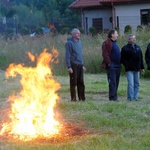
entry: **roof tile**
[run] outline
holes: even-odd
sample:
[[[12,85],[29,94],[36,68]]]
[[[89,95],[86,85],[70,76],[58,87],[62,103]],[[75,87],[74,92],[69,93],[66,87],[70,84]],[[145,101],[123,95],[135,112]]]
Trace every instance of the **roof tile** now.
[[[89,7],[97,6],[101,6],[99,2],[99,0],[76,0],[76,1],[72,3],[69,7],[72,8],[76,8]]]
[[[119,3],[126,2],[145,2],[143,1],[148,2],[150,2],[150,0],[76,0],[76,1],[72,3],[69,7],[72,8],[80,8],[91,7],[95,7],[102,6],[102,4],[106,3],[115,2]]]

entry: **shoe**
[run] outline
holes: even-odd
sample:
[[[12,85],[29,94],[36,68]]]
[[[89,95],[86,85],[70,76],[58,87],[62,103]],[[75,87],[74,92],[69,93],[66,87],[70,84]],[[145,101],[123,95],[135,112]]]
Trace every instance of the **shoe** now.
[[[114,101],[119,102],[119,100],[109,99],[110,101]]]
[[[114,100],[112,101],[119,102],[119,100],[118,100]]]
[[[79,99],[79,101],[85,101],[85,99]]]
[[[132,99],[127,99],[128,101],[132,101]]]

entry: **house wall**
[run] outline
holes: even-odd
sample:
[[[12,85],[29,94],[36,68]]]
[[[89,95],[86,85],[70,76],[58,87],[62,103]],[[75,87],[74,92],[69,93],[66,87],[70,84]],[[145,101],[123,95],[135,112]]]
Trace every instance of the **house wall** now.
[[[115,6],[116,10],[116,16],[120,17],[119,18],[119,28],[121,32],[124,32],[124,29],[126,25],[131,25],[133,32],[136,31],[138,25],[141,25],[141,17],[140,10],[143,9],[150,9],[150,3],[145,3],[147,4],[129,4],[119,5]]]
[[[103,26],[103,30],[107,30],[111,28],[112,28],[112,24],[109,20],[109,19],[112,15],[112,10],[110,9],[98,9],[94,10],[85,10],[83,11],[83,15],[82,19],[83,23],[82,25],[85,30],[86,28],[86,21],[87,19],[88,28],[87,32],[88,32],[90,27],[92,27],[92,20],[94,17],[94,19],[98,18],[102,18],[103,25],[101,26]]]
[[[131,25],[134,32],[135,31],[136,31],[138,25],[141,25],[141,17],[140,10],[143,9],[150,9],[150,3],[146,3],[142,4],[143,3],[139,4],[129,4],[117,5],[113,7],[116,9],[104,8],[106,9],[102,8],[91,10],[83,10],[82,17],[82,28],[85,29],[85,32],[88,33],[90,27],[92,27],[92,19],[95,18],[102,18],[103,25],[103,31],[110,29],[112,29],[116,23],[116,26],[117,24],[117,18],[115,20],[114,18],[114,14],[116,14],[116,17],[118,16],[118,21],[120,32],[124,33],[124,29],[126,25]],[[111,24],[110,19],[109,21],[110,17],[112,17],[113,19],[113,22]],[[116,20],[116,22],[115,24],[114,22]]]

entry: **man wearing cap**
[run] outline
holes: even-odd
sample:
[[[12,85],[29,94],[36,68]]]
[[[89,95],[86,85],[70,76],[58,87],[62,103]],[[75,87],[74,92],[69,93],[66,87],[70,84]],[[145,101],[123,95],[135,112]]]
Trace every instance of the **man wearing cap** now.
[[[132,34],[128,35],[128,44],[122,47],[121,52],[121,61],[125,68],[128,85],[127,88],[127,100],[131,101],[132,100],[138,100],[138,94],[140,83],[140,70],[142,74],[144,74],[144,70],[143,57],[141,49],[136,43],[136,36]]]

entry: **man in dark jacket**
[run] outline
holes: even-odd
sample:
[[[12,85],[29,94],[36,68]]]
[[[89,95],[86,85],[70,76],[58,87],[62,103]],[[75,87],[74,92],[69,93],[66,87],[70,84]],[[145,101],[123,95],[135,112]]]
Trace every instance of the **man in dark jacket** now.
[[[146,50],[145,54],[145,58],[147,66],[147,69],[150,70],[150,43],[149,43]]]
[[[119,83],[120,75],[120,60],[121,58],[120,49],[116,41],[118,35],[117,31],[113,30],[110,30],[108,34],[108,38],[103,42],[102,47],[102,57],[103,55],[102,67],[107,70],[107,75],[109,86],[109,100],[112,101],[118,101],[118,99],[117,92]]]
[[[131,34],[129,35],[128,36],[128,44],[123,47],[121,51],[121,61],[125,68],[128,85],[127,88],[127,98],[129,101],[134,100],[138,101],[138,92],[139,90],[140,70],[143,75],[144,73],[144,69],[143,58],[141,49],[136,43],[136,39],[135,35]]]
[[[76,85],[77,87],[78,97],[79,101],[85,101],[85,91],[84,78],[83,73],[86,69],[83,64],[84,64],[84,62],[82,52],[82,43],[80,39],[80,31],[77,29],[75,28],[71,31],[72,37],[67,39],[67,41],[65,45],[66,52],[65,55],[66,65],[67,65],[70,78],[70,87],[71,101],[76,101]]]

